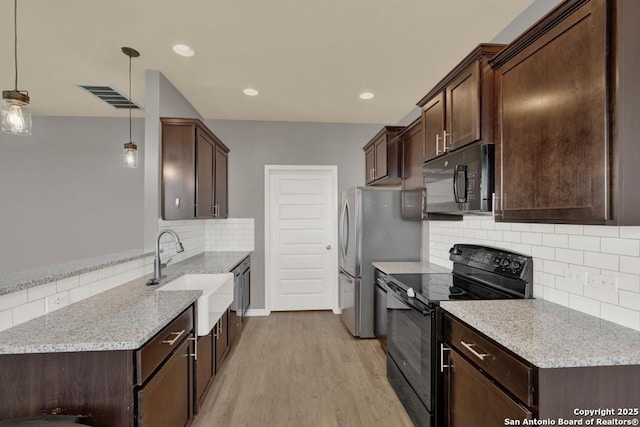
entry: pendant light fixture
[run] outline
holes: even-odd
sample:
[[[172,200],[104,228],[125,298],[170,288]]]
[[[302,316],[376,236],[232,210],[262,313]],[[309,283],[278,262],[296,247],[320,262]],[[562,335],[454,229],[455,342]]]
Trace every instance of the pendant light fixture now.
[[[31,135],[31,129],[32,125],[30,99],[27,91],[22,91],[18,90],[18,72],[17,49],[17,0],[14,0],[14,53],[15,75],[15,83],[14,90],[10,90],[2,91],[2,100],[0,108],[0,116],[2,131],[8,134],[19,135]]]
[[[132,140],[132,119],[131,112],[132,108],[131,85],[131,63],[133,57],[139,57],[140,53],[135,49],[128,47],[122,47],[121,49],[123,53],[129,57],[129,142],[124,144],[124,154],[123,159],[125,168],[138,168],[138,158],[137,145]]]

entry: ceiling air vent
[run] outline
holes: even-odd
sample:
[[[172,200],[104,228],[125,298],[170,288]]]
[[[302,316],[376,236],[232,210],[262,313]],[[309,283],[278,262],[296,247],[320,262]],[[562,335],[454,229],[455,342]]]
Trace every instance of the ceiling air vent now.
[[[98,85],[76,85],[80,88],[84,90],[117,109],[127,109],[130,107],[133,109],[142,109],[136,103],[131,101],[128,97],[119,92],[110,86]]]

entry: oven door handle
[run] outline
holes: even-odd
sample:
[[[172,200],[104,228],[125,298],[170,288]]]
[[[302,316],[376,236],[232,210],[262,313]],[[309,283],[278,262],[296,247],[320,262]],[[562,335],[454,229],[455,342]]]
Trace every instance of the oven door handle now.
[[[430,308],[418,301],[403,296],[399,291],[402,292],[402,289],[395,285],[387,281],[387,285],[389,289],[391,294],[402,303],[419,312],[424,316],[429,316],[433,313],[433,309]]]

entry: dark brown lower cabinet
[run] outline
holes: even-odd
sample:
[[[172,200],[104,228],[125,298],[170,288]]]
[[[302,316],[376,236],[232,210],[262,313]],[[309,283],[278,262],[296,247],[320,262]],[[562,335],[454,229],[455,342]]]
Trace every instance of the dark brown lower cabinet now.
[[[214,354],[214,343],[212,333],[207,334],[209,335],[198,337],[196,369],[197,374],[196,379],[196,394],[199,408],[204,399],[206,391],[210,382],[215,375],[215,370],[213,354]]]
[[[469,363],[456,350],[451,350],[449,362],[450,368],[447,376],[449,411],[449,427],[464,427],[477,425],[496,426],[504,425],[504,419],[520,420],[531,419],[532,415],[531,411],[520,404],[509,396],[498,386],[490,380],[477,368]]]
[[[509,350],[451,315],[444,314],[444,341],[442,345],[444,385],[444,426],[453,427],[517,425],[542,425],[529,423],[525,424],[522,420],[554,420],[558,424],[560,419],[580,421],[584,424],[563,424],[568,425],[584,425],[586,417],[607,420],[617,419],[630,421],[638,416],[628,413],[589,417],[575,414],[575,409],[637,408],[640,394],[640,365],[540,368],[514,354]],[[598,424],[603,425],[622,425],[618,424]],[[511,419],[515,423],[506,423]]]
[[[0,355],[0,420],[34,416],[53,413],[80,415],[83,423],[94,427],[169,426],[188,426],[193,419],[194,409],[194,307],[190,306],[140,348],[132,350]]]
[[[216,374],[220,370],[223,360],[227,356],[229,348],[228,335],[228,316],[229,310],[227,309],[214,328],[215,346],[216,363],[215,370]]]
[[[193,417],[193,383],[192,366],[193,340],[186,339],[183,343],[166,362],[164,366],[137,393],[138,410],[137,425],[148,427],[176,427],[189,425]]]

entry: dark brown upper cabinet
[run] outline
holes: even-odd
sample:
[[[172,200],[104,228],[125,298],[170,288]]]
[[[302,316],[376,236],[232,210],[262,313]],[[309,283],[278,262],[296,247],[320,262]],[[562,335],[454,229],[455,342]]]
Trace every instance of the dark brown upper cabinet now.
[[[162,217],[166,220],[211,218],[228,218],[228,149],[203,123],[196,119],[170,118],[161,118],[162,126]]]
[[[640,174],[636,163],[640,157],[640,145],[637,140],[640,130],[640,82],[637,71],[640,67],[639,45],[640,33],[636,20],[640,13],[640,1],[570,0],[558,6],[518,38],[490,62],[495,71],[497,111],[496,190],[496,219],[502,221],[626,225],[640,225],[640,199],[636,189]]]
[[[503,49],[505,45],[493,44],[481,44],[475,49],[429,92],[416,104],[422,108],[422,117],[424,141],[424,161],[429,160],[439,155],[476,141],[494,143],[493,72],[487,61]]]
[[[401,183],[401,150],[394,138],[405,128],[401,126],[385,126],[382,130],[375,135],[363,148],[365,152],[365,157],[366,177],[365,181],[367,185],[397,185]]]
[[[401,166],[402,186],[401,201],[402,205],[401,214],[403,218],[408,219],[422,220],[422,208],[423,172],[422,168],[423,162],[423,129],[422,118],[419,118],[412,123],[401,133],[396,138],[402,149],[402,168]]]

